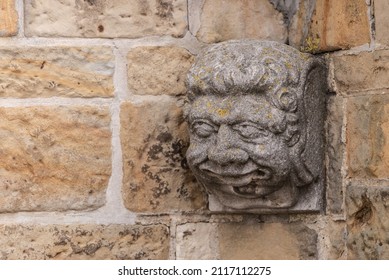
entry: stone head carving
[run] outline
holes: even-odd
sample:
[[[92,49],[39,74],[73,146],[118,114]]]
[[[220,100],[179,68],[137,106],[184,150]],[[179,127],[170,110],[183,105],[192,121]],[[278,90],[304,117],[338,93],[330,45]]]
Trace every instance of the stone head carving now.
[[[321,61],[308,54],[303,54],[289,46],[274,42],[249,40],[225,42],[211,46],[199,54],[195,63],[189,72],[187,81],[189,105],[186,111],[190,132],[190,145],[186,155],[189,166],[198,180],[220,206],[214,209],[256,210],[293,209],[297,211],[320,209],[323,180],[323,134],[324,96],[326,89],[326,81],[325,69]]]

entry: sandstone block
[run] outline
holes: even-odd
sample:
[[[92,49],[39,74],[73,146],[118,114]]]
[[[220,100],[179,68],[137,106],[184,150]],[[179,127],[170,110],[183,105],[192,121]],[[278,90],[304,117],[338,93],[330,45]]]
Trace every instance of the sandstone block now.
[[[341,214],[343,210],[343,200],[344,196],[343,191],[343,177],[341,171],[342,170],[344,146],[342,139],[343,115],[343,98],[338,96],[327,99],[327,119],[326,123],[327,139],[327,189],[326,193],[327,205],[327,209],[330,213],[337,214]]]
[[[298,11],[293,18],[289,32],[289,38],[291,45],[299,47],[306,52],[315,53],[327,51],[332,51],[342,49],[348,49],[352,47],[359,46],[370,42],[370,28],[368,19],[367,6],[364,0],[343,1],[329,0],[317,0],[316,2],[310,1],[300,1],[300,5]]]
[[[356,55],[332,56],[335,71],[334,72],[336,85],[341,92],[351,93],[361,91],[387,89],[389,88],[389,50],[378,50],[371,53],[360,53]]]
[[[348,170],[348,176],[352,178],[389,178],[389,95],[367,95],[369,96],[349,97],[347,112],[348,123],[347,130],[347,148]]]
[[[212,43],[224,41],[232,39],[240,39],[245,38],[271,40],[281,42],[285,42],[287,38],[287,29],[284,22],[282,13],[278,12],[268,0],[250,0],[246,1],[224,0],[205,0],[200,12],[200,19],[201,23],[198,31],[191,30],[199,40],[208,43]]]
[[[27,0],[25,3],[25,32],[26,36],[57,37],[92,37],[115,38],[119,37],[128,38],[134,38],[146,36],[170,35],[176,37],[182,37],[186,31],[187,25],[187,4],[185,0],[92,0],[85,1],[77,0],[69,0],[50,2],[42,0]]]
[[[16,0],[3,0],[2,2],[1,0],[0,13],[0,35],[1,37],[8,36],[12,36],[17,34],[18,26],[18,16],[15,8],[15,4]]]
[[[323,259],[336,260],[343,260],[347,258],[346,240],[347,238],[347,227],[345,221],[336,221],[328,220],[325,226],[324,231],[322,235],[325,244],[323,249],[322,247],[322,252],[324,253]]]
[[[317,259],[317,250],[316,246],[317,240],[317,235],[315,231],[299,223],[290,224],[268,223],[253,224],[228,223],[224,224],[219,224],[218,231],[220,259],[251,259],[255,260],[266,259]]]
[[[177,226],[176,239],[176,259],[181,260],[204,260],[217,259],[217,250],[218,252],[216,235],[217,231],[217,224],[213,223],[188,223],[181,225]]]
[[[0,228],[0,258],[4,260],[17,260],[26,259],[30,260],[47,259],[65,260],[94,259],[100,260],[119,259],[125,260],[130,259],[167,259],[169,250],[169,228],[163,225],[152,225],[148,226],[134,225],[89,225],[1,225]]]
[[[197,210],[205,207],[205,196],[188,169],[184,156],[188,145],[187,125],[183,117],[182,110],[177,106],[174,98],[167,96],[162,96],[136,105],[128,102],[121,104],[121,140],[123,155],[123,196],[125,205],[129,210],[137,212],[161,212]]]
[[[0,154],[2,159],[0,163],[0,212],[39,211],[56,211],[92,209],[102,206],[105,201],[105,193],[111,172],[111,149],[110,114],[107,107],[76,106],[69,107],[59,106],[43,106],[36,107],[0,108]]]
[[[185,83],[186,75],[194,59],[192,55],[186,50],[182,48],[173,46],[165,47],[158,46],[156,47],[139,47],[130,51],[128,55],[128,85],[131,92],[135,94],[147,95],[158,95],[162,94],[175,95],[184,94],[186,91]]]
[[[389,222],[387,218],[389,214],[388,208],[389,204],[389,188],[385,182],[383,185],[367,185],[355,183],[348,185],[346,200],[348,212],[347,215],[348,237],[347,243],[349,259],[389,259]]]
[[[267,259],[317,259],[317,233],[300,223],[285,224],[275,223],[259,223],[261,224],[222,221],[221,223],[190,223],[178,226],[176,235],[177,241],[177,259],[243,259],[241,260],[250,259],[254,260]]]
[[[389,2],[385,0],[375,0],[374,3],[374,10],[375,24],[376,40],[377,42],[385,45],[389,45],[389,36],[388,32],[389,28],[389,19],[387,15],[389,14]]]
[[[59,96],[60,97],[112,97],[114,91],[112,78],[114,70],[114,59],[111,48],[107,47],[94,47],[90,48],[82,47],[78,48],[74,47],[48,47],[46,48],[34,47],[24,48],[0,48],[0,97],[14,97],[18,98],[43,97]]]

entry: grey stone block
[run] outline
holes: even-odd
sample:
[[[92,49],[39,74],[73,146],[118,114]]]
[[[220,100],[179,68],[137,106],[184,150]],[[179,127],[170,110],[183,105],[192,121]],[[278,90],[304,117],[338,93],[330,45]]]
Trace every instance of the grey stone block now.
[[[322,209],[324,178],[324,157],[323,130],[325,107],[326,77],[326,69],[322,61],[311,55],[302,53],[291,47],[277,42],[249,40],[234,40],[210,46],[199,54],[188,75],[187,84],[189,101],[186,110],[186,117],[189,123],[190,143],[186,156],[190,167],[197,179],[206,189],[210,195],[210,211],[237,211],[266,213],[316,211]]]

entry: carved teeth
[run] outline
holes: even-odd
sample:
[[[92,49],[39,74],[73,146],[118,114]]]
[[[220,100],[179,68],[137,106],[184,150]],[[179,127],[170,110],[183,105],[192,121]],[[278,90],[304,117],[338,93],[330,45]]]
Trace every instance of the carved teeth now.
[[[236,191],[242,194],[246,193],[249,194],[253,194],[255,192],[256,188],[248,186],[243,186],[245,187],[240,187],[236,189]]]

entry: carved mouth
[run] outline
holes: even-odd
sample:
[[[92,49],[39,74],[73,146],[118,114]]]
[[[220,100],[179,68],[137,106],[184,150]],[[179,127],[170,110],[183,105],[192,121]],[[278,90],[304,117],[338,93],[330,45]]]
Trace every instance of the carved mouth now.
[[[248,184],[243,186],[232,186],[232,189],[235,194],[248,198],[254,198],[263,197],[272,193],[279,189],[277,186],[272,185],[260,184],[260,182],[253,181]]]
[[[239,178],[247,176],[256,174],[258,170],[254,170],[245,172],[224,171],[219,173],[209,169],[202,169],[202,171],[209,175],[216,177],[225,178]]]
[[[240,188],[244,187],[243,192],[252,193],[256,190],[251,187],[257,185],[253,182],[260,180],[262,181],[264,180],[268,180],[272,178],[272,171],[267,168],[260,168],[259,170],[257,166],[255,168],[245,169],[237,171],[236,170],[222,170],[219,172],[217,172],[212,169],[207,167],[201,168],[201,171],[211,178],[215,178],[217,180],[221,183],[235,187]],[[251,184],[253,186],[248,186]]]
[[[253,182],[249,184],[244,186],[237,187],[233,187],[233,191],[237,194],[245,196],[250,196],[254,195],[255,196],[260,196],[265,194],[263,193],[268,193],[268,190],[266,190],[270,188],[266,188],[257,185]]]
[[[222,166],[209,164],[205,164],[199,167],[202,174],[202,179],[207,180],[209,187],[214,184],[218,185],[221,190],[227,193],[232,194],[249,199],[253,199],[266,196],[276,191],[279,188],[272,182],[274,175],[274,171],[270,168],[262,165],[260,166],[252,164],[248,164],[240,166]]]
[[[249,186],[239,187],[233,187],[235,193],[236,192],[238,194],[245,195],[249,195],[256,194],[257,190],[258,189],[254,186],[247,185]]]
[[[239,187],[233,187],[234,192],[241,195],[255,195],[256,193],[258,188],[252,184],[250,184],[245,186]]]

